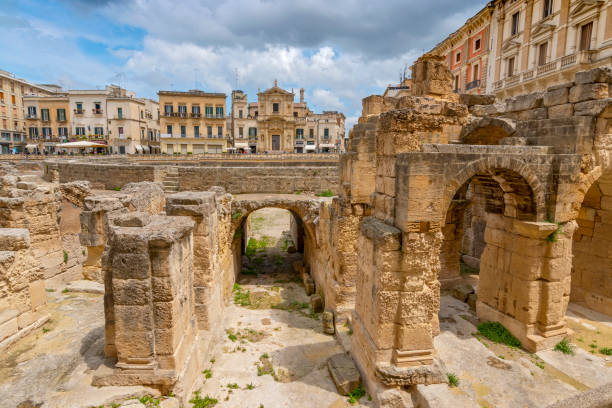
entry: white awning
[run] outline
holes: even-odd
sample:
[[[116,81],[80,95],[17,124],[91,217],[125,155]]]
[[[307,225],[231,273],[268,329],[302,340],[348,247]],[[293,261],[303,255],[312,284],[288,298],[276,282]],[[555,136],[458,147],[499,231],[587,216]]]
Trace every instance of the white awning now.
[[[135,149],[139,151],[140,152],[144,151],[143,150],[143,147],[140,145],[135,145]]]
[[[36,144],[28,144],[24,147],[27,149],[28,149],[28,150],[37,148],[39,146]]]
[[[148,145],[142,145],[143,151],[148,153],[149,151],[150,153],[150,149]]]
[[[236,148],[248,148],[248,143],[244,142],[240,143],[235,143],[234,146]]]
[[[305,148],[305,150],[312,150],[312,151],[316,150],[316,146],[314,145],[306,145]]]
[[[333,144],[319,144],[319,147],[322,148],[334,148],[337,147]]]
[[[55,146],[62,148],[80,148],[99,147],[103,147],[107,148],[108,146],[109,145],[85,141],[78,141],[80,142],[76,142],[60,143]]]

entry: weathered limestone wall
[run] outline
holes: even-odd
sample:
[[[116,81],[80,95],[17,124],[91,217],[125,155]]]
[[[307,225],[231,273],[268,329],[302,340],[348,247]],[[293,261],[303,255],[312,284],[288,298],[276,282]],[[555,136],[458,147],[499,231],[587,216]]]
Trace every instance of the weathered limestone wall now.
[[[49,318],[46,302],[44,271],[39,262],[34,255],[31,247],[28,229],[0,228],[0,351],[30,331],[46,322]]]
[[[333,162],[294,162],[267,164],[263,163],[243,163],[239,165],[228,166],[219,164],[215,166],[205,163],[199,166],[157,164],[107,163],[90,163],[77,160],[58,160],[45,160],[45,180],[52,181],[57,174],[61,183],[85,180],[91,183],[92,188],[112,190],[123,188],[128,183],[148,181],[153,182],[165,182],[169,169],[178,172],[178,191],[206,191],[215,186],[220,186],[234,194],[253,193],[294,193],[300,191],[311,191],[317,193],[327,190],[337,192],[339,188],[338,164]]]

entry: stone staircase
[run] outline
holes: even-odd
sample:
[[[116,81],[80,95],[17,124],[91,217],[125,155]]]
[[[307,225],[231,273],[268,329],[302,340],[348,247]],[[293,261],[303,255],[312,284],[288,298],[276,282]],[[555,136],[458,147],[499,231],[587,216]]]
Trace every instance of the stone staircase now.
[[[178,167],[174,166],[169,166],[167,170],[163,180],[163,188],[166,193],[173,193],[179,191],[179,178]]]

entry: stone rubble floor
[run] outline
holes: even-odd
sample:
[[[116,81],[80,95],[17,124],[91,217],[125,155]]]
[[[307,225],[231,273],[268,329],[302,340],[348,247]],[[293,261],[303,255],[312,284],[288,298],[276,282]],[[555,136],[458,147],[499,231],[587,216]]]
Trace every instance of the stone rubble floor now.
[[[612,347],[612,323],[610,318],[572,303],[568,311],[568,325],[576,331],[569,341],[574,344],[575,355],[568,355],[552,350],[532,354],[525,351],[494,343],[480,336],[475,336],[477,319],[466,303],[461,302],[450,296],[442,296],[439,316],[441,333],[434,340],[435,347],[449,373],[455,374],[459,379],[459,386],[450,388],[446,385],[418,386],[420,391],[428,401],[431,407],[486,407],[491,408],[544,407],[589,389],[608,384],[612,385],[612,357],[590,352],[594,340],[601,347]]]

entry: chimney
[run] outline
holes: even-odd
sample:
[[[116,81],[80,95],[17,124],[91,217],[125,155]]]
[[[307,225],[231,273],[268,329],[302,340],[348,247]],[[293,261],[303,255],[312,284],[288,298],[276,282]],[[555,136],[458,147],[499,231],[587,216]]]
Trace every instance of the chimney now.
[[[302,88],[300,88],[300,103],[304,104],[304,89]]]

